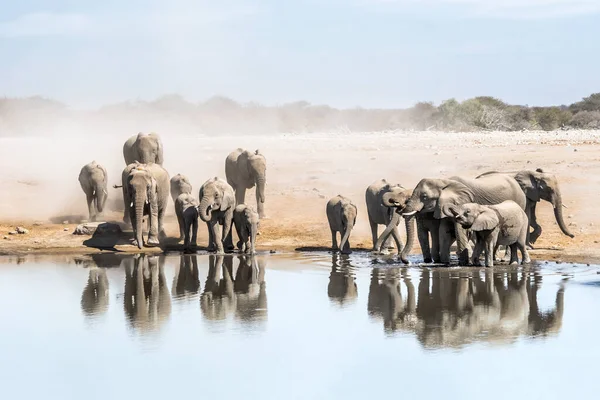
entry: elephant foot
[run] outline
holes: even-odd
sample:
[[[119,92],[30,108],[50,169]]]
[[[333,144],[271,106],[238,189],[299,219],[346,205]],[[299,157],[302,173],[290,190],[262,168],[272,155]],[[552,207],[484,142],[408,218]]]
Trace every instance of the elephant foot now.
[[[148,246],[158,246],[160,243],[158,238],[154,236],[153,237],[149,237],[147,243]]]
[[[207,246],[207,251],[210,252],[216,252],[218,250],[217,247],[213,246],[209,246],[208,248]]]
[[[432,263],[433,259],[431,257],[428,257],[424,258],[424,263]],[[439,262],[438,260],[437,262]]]
[[[137,247],[141,249],[143,246],[143,242],[140,247],[140,245],[139,245],[137,240],[135,239],[133,239],[131,243],[133,245],[131,246]]]

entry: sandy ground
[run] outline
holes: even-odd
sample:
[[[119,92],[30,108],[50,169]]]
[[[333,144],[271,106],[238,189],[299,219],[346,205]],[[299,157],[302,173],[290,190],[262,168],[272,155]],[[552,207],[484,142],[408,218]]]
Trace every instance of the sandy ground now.
[[[555,173],[561,184],[569,226],[576,236],[573,240],[563,235],[554,220],[551,204],[542,202],[537,206],[538,219],[544,230],[531,256],[536,259],[582,262],[600,262],[600,214],[596,208],[600,182],[600,131],[558,131],[554,132],[487,132],[465,133],[441,132],[387,132],[354,134],[342,133],[264,136],[178,137],[161,132],[165,150],[165,167],[171,175],[182,173],[191,179],[196,196],[201,183],[214,176],[224,177],[224,161],[228,153],[238,147],[261,150],[268,160],[268,177],[266,210],[269,218],[261,221],[258,250],[288,250],[308,246],[331,246],[331,240],[325,213],[325,204],[331,196],[342,194],[353,199],[359,210],[359,217],[351,238],[353,248],[370,248],[372,244],[364,199],[365,188],[380,177],[413,188],[421,178],[459,176],[472,177],[489,170],[510,170],[542,168]],[[120,182],[120,174],[124,166],[121,147],[128,136],[53,138],[0,139],[0,254],[47,253],[90,253],[99,251],[89,237],[71,234],[78,223],[88,217],[85,197],[77,180],[81,167],[94,159],[107,167],[110,186]],[[121,221],[123,204],[120,190],[110,188],[106,221]],[[170,198],[166,222],[167,233],[174,238],[178,231],[172,202]],[[118,251],[137,251],[128,241],[127,231],[119,241],[113,243]],[[207,232],[205,225],[200,224],[198,245],[206,246]],[[18,225],[27,228],[31,233],[23,235],[7,235]],[[256,205],[253,189],[247,196],[247,203]],[[174,245],[178,242],[171,238],[166,244]],[[415,242],[414,253],[420,252]],[[157,248],[144,251],[161,251]]]

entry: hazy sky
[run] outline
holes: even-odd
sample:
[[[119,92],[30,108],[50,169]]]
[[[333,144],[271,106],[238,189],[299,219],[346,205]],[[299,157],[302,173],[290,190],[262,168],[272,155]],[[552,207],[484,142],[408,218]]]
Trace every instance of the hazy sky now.
[[[453,97],[461,99],[478,95],[492,95],[513,103],[544,105],[570,103],[600,89],[600,0],[173,0],[22,0],[0,2],[0,96],[44,95],[78,106],[88,107],[128,99],[152,99],[163,94],[179,93],[194,102],[217,94],[243,101],[254,100],[268,104],[300,100],[342,107],[405,107],[422,100],[440,101]]]

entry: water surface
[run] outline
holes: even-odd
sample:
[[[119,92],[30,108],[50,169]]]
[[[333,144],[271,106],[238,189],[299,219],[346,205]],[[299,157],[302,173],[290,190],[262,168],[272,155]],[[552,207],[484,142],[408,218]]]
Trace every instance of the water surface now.
[[[191,255],[138,256],[111,254],[71,257],[0,257],[0,389],[5,399],[97,399],[166,398],[356,399],[383,396],[474,399],[595,397],[597,374],[595,366],[600,354],[597,338],[600,326],[600,277],[597,266],[543,263],[524,268],[433,268],[405,267],[361,254],[346,256],[324,253],[307,253],[296,255],[223,256]]]

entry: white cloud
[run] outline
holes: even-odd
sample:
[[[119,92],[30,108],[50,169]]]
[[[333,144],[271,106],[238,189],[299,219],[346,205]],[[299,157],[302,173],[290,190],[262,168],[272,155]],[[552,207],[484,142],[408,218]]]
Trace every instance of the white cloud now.
[[[44,13],[32,13],[20,16],[12,21],[4,22],[0,22],[0,37],[16,37],[39,36],[69,35],[81,33],[87,29],[90,23],[89,18],[81,14],[66,14]]]
[[[409,5],[413,8],[420,7],[425,9],[437,6],[456,6],[458,10],[465,12],[472,16],[479,16],[522,19],[558,17],[572,15],[592,14],[600,12],[600,0],[366,0],[362,0],[362,4],[373,3],[401,6],[404,5]]]

